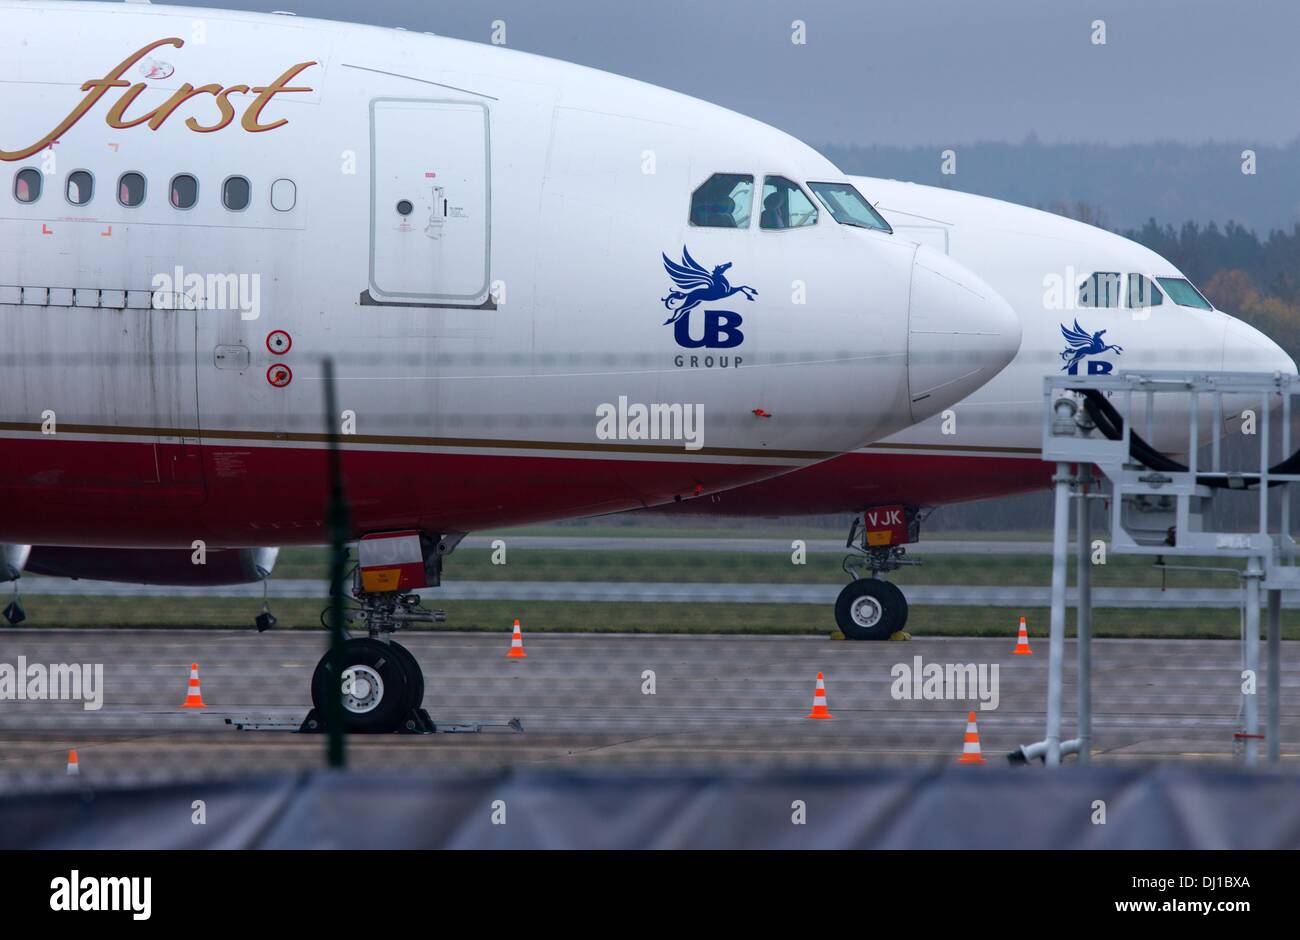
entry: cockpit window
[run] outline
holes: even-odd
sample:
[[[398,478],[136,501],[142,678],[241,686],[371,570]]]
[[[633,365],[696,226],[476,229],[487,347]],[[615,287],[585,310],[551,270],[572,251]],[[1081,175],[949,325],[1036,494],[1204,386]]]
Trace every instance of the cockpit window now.
[[[1078,306],[1082,308],[1112,308],[1119,307],[1121,303],[1120,292],[1122,280],[1120,272],[1094,272],[1079,285]]]
[[[1209,310],[1214,309],[1212,305],[1188,280],[1181,278],[1157,277],[1156,279],[1175,304],[1200,309]]]
[[[1128,308],[1143,308],[1161,305],[1163,301],[1163,294],[1151,279],[1141,274],[1131,273],[1128,277]]]
[[[892,233],[892,229],[886,221],[864,197],[849,183],[808,182],[809,187],[838,223]]]
[[[749,228],[752,207],[754,178],[750,175],[717,173],[713,175],[694,191],[691,202],[690,224],[701,227],[736,228]]]
[[[769,176],[765,178],[759,228],[770,230],[782,230],[812,225],[817,222],[818,211],[810,199],[797,184],[784,177]]]

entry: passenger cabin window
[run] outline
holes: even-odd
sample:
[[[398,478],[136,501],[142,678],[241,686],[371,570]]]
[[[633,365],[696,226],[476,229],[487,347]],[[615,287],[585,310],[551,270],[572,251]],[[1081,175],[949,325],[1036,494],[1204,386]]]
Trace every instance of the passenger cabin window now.
[[[1096,272],[1084,280],[1079,286],[1078,306],[1082,308],[1117,308],[1122,304],[1120,295],[1122,279],[1121,274],[1110,272]]]
[[[888,223],[862,195],[849,183],[827,183],[809,182],[808,186],[830,213],[837,223],[847,225],[892,233],[892,229]]]
[[[783,230],[811,225],[817,222],[818,212],[814,204],[798,185],[787,178],[770,176],[765,178],[759,228],[770,230]]]
[[[1171,301],[1177,305],[1207,310],[1212,310],[1213,306],[1190,282],[1182,278],[1157,277],[1156,279],[1170,297]]]
[[[692,195],[689,221],[692,225],[700,227],[736,228],[749,228],[752,207],[754,178],[750,175],[718,173],[712,176],[696,189]]]
[[[121,205],[128,208],[137,207],[143,203],[145,197],[146,183],[144,176],[137,172],[128,172],[120,177],[118,187],[118,200]]]
[[[77,170],[68,175],[66,191],[66,197],[69,203],[79,206],[88,204],[93,197],[94,187],[94,179],[91,173],[83,170]]]
[[[222,201],[225,208],[232,211],[242,211],[248,207],[251,197],[251,185],[246,178],[239,176],[229,177],[224,183],[222,190]]]
[[[179,174],[172,179],[170,187],[170,201],[172,206],[177,209],[186,210],[193,208],[197,204],[198,190],[198,181],[194,176],[187,174]]]
[[[16,173],[14,187],[14,195],[18,202],[26,204],[34,203],[40,198],[43,184],[43,176],[39,170],[32,168],[23,168]]]
[[[291,211],[296,206],[296,185],[293,181],[286,179],[279,179],[274,182],[271,189],[271,204],[275,210],[285,212]]]
[[[1144,308],[1160,305],[1163,301],[1163,294],[1150,278],[1140,274],[1133,273],[1128,275],[1128,307],[1133,308]]]

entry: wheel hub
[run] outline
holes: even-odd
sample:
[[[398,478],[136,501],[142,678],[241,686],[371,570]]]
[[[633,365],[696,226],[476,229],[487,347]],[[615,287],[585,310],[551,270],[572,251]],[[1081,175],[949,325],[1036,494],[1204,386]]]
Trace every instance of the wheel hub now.
[[[384,698],[384,683],[377,671],[366,665],[352,665],[343,670],[342,683],[342,699],[344,708],[351,713],[363,714],[371,711],[377,707]]]
[[[883,608],[877,599],[868,595],[855,599],[850,608],[850,613],[855,623],[864,628],[874,627],[881,619],[883,615]]]

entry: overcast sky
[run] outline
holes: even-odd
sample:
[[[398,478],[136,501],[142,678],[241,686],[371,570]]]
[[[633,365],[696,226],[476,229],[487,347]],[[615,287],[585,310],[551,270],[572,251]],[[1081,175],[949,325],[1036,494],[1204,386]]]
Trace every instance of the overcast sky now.
[[[984,140],[1020,141],[1032,131],[1044,141],[1126,142],[1227,140],[1273,145],[1300,137],[1300,0],[263,0],[227,0],[185,5],[292,11],[303,15],[395,26],[487,43],[494,19],[505,21],[508,46],[624,74],[700,97],[774,124],[813,144],[955,145]],[[791,22],[806,22],[807,45],[791,43]],[[1092,44],[1092,22],[1105,20],[1107,43]]]

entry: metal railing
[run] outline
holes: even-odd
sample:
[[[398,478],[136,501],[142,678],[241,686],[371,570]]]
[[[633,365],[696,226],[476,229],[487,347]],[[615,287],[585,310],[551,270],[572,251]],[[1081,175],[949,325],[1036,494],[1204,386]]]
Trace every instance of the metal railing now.
[[[1046,738],[1011,754],[1013,762],[1039,758],[1054,766],[1069,752],[1087,762],[1091,745],[1090,623],[1091,619],[1090,514],[1087,509],[1094,467],[1109,490],[1110,553],[1243,558],[1242,585],[1243,677],[1241,726],[1237,734],[1247,766],[1258,764],[1259,742],[1265,740],[1270,763],[1280,758],[1280,625],[1282,590],[1300,588],[1300,575],[1291,528],[1291,486],[1300,481],[1300,455],[1292,453],[1292,398],[1300,394],[1300,378],[1279,373],[1208,373],[1151,371],[1092,376],[1049,376],[1044,379],[1043,460],[1056,463],[1048,696]],[[1061,741],[1070,500],[1077,501],[1078,738]],[[1245,490],[1258,493],[1257,520],[1250,530],[1225,530],[1210,513],[1217,496]],[[1242,433],[1259,441],[1252,467],[1225,467],[1225,419],[1229,416],[1243,421]],[[1259,732],[1260,592],[1267,594],[1269,655],[1267,733]],[[1273,412],[1280,412],[1279,443],[1273,446]],[[1208,436],[1209,466],[1203,466],[1203,450]],[[1145,435],[1136,430],[1140,413]],[[1186,454],[1185,464],[1169,454]]]

